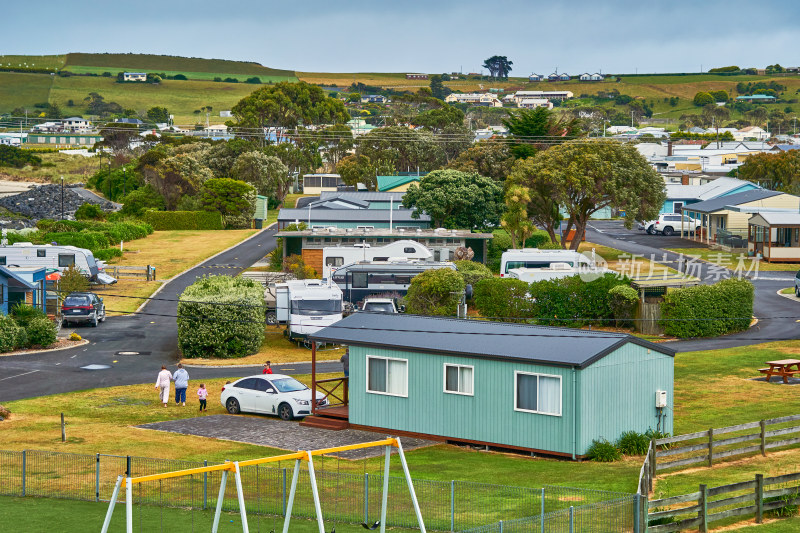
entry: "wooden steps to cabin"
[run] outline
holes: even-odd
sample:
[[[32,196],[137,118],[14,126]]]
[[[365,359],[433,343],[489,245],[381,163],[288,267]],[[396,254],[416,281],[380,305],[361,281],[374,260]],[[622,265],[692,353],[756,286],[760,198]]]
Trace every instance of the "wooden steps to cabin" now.
[[[320,416],[309,416],[299,423],[300,426],[337,431],[348,429],[350,426],[349,422],[345,419],[332,418]]]

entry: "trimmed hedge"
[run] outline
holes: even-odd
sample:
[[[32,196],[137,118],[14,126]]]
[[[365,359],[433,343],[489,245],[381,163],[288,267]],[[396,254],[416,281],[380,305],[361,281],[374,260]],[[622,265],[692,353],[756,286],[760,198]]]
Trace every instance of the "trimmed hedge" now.
[[[533,316],[533,302],[528,295],[529,284],[521,280],[506,278],[491,278],[479,281],[473,288],[474,292],[473,298],[476,307],[482,316],[498,320],[520,318],[525,318]]]
[[[620,278],[614,274],[605,274],[604,276],[590,282],[585,282],[578,276],[535,282],[530,284],[529,293],[535,301],[535,316],[541,318],[537,322],[544,325],[579,327],[591,324],[609,325],[609,320],[614,318],[613,312],[608,294],[610,289],[618,285],[628,285],[628,281]]]
[[[25,331],[16,323],[14,319],[9,316],[0,314],[0,353],[3,352],[11,351],[18,347],[18,342],[22,340],[20,333]]]
[[[749,281],[736,279],[727,279],[712,285],[702,285],[681,289],[676,289],[667,293],[661,306],[662,320],[661,324],[667,335],[681,338],[717,336],[745,330],[749,327],[753,313],[754,287]]]
[[[256,353],[264,340],[265,315],[264,290],[261,284],[244,278],[219,275],[201,278],[185,290],[179,298],[178,311],[178,346],[185,358],[237,358]]]
[[[146,211],[143,217],[144,221],[150,225],[156,230],[219,230],[223,229],[223,221],[222,216],[219,212],[203,211]]]
[[[75,246],[81,248],[86,248],[93,251],[111,247],[111,243],[108,238],[104,233],[93,231],[82,231],[78,232],[66,233],[64,232],[40,234],[35,242],[39,244],[55,242],[62,246]]]
[[[106,248],[93,251],[93,255],[96,260],[104,261],[108,261],[114,258],[120,257],[124,254],[120,249],[116,248]]]

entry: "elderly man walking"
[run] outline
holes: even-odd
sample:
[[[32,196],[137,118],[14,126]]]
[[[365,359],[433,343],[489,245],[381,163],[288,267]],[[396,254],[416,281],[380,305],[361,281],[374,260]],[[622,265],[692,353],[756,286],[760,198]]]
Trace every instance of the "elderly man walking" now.
[[[178,369],[173,376],[173,380],[175,383],[175,401],[176,405],[181,402],[184,407],[186,404],[186,393],[188,386],[189,376],[188,372],[184,369],[182,364],[178,363]]]
[[[162,365],[161,370],[157,377],[155,388],[160,390],[160,399],[164,407],[166,407],[169,400],[170,384],[173,375],[167,370],[165,365]]]

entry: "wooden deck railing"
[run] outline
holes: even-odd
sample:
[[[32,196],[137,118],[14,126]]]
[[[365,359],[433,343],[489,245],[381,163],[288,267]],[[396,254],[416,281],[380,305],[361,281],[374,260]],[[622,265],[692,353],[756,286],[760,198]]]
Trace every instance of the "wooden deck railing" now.
[[[767,450],[800,443],[800,426],[791,426],[768,429],[772,426],[782,425],[800,420],[800,414],[782,417],[709,430],[654,440],[648,458],[653,476],[659,471],[702,463],[713,466],[715,460],[758,452],[765,456]],[[757,428],[758,431],[722,438],[720,436],[749,431]],[[775,439],[788,435],[795,435],[791,438]],[[662,458],[675,458],[663,462]],[[688,443],[680,446],[674,446],[679,443]]]
[[[779,509],[788,506],[800,504],[800,484],[792,482],[800,481],[800,473],[764,478],[762,474],[757,474],[754,480],[709,488],[705,485],[699,485],[699,491],[693,493],[653,500],[648,503],[648,533],[668,533],[696,527],[702,533],[708,531],[708,523],[737,516],[754,514],[757,523],[762,523],[764,511]],[[713,497],[734,493],[743,493],[719,499]],[[778,485],[771,490],[768,487]],[[674,507],[683,504],[691,504],[678,507]]]
[[[342,405],[347,406],[349,402],[348,393],[348,377],[343,377],[341,378],[333,378],[321,380],[316,380],[316,387],[323,392],[328,402],[328,406]]]

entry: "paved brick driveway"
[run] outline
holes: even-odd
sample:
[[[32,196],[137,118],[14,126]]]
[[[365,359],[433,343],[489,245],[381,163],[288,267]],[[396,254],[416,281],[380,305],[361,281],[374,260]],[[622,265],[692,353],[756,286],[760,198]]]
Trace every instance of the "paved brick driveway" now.
[[[228,440],[271,447],[290,451],[319,449],[384,439],[388,434],[347,429],[340,431],[334,431],[300,426],[297,422],[287,422],[271,417],[244,415],[209,415],[194,418],[145,424],[136,427],[155,430]],[[346,459],[359,459],[381,455],[384,451],[380,448],[367,448],[367,449],[342,452],[340,456]],[[432,441],[403,437],[401,441],[405,451],[438,444]]]

